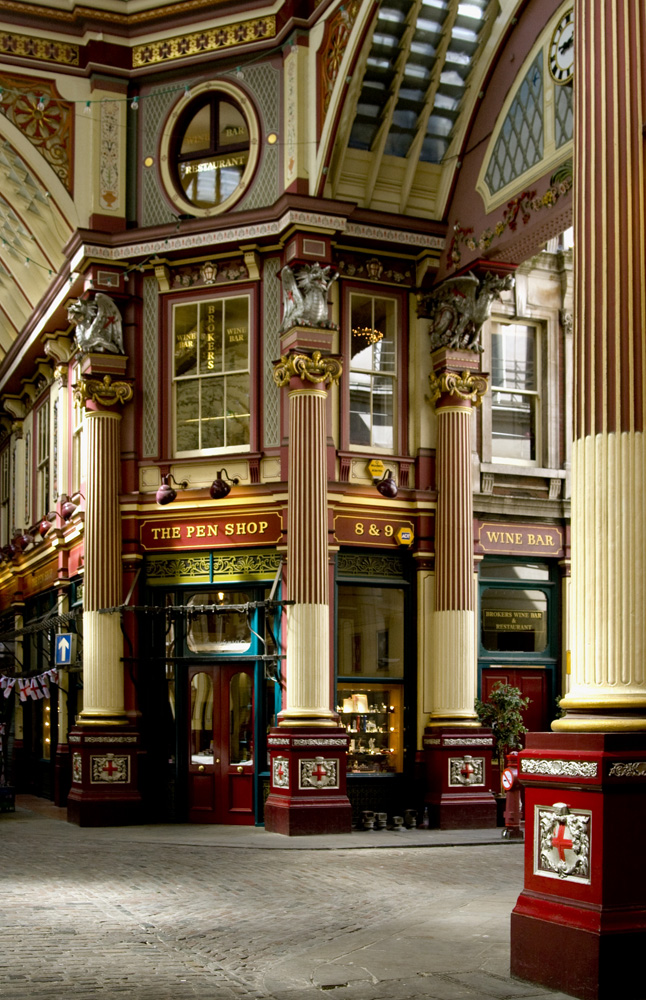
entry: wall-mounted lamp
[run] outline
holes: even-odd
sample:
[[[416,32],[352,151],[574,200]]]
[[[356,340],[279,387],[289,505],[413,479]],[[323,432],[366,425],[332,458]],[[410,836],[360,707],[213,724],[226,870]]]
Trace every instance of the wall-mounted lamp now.
[[[218,473],[210,488],[210,495],[212,499],[217,500],[225,498],[231,492],[231,487],[239,484],[239,478],[231,478],[226,469],[221,469]]]
[[[373,478],[373,483],[378,491],[384,498],[393,499],[397,496],[398,492],[397,485],[393,477],[392,470],[386,470],[381,478]]]
[[[158,505],[166,505],[171,503],[176,499],[177,493],[168,482],[171,478],[177,487],[184,489],[188,488],[188,481],[177,481],[170,473],[162,476],[162,483],[156,493],[156,501]]]

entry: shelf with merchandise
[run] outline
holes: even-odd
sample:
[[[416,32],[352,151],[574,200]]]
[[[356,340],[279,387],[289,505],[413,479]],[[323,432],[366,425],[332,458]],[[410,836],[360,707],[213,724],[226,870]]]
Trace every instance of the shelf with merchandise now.
[[[395,773],[403,770],[402,719],[402,686],[391,683],[348,681],[338,681],[337,711],[350,739],[347,767],[349,774]]]

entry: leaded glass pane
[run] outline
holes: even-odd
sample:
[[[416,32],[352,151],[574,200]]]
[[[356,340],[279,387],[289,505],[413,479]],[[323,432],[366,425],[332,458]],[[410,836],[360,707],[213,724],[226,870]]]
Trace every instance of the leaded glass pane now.
[[[555,140],[557,149],[573,138],[573,89],[571,84],[556,86],[555,109]]]
[[[197,369],[197,322],[198,308],[196,304],[176,306],[174,310],[175,354],[175,377],[194,374]]]
[[[485,179],[491,193],[496,192],[527,171],[543,158],[543,53],[540,51],[525,77],[511,105],[494,148]]]

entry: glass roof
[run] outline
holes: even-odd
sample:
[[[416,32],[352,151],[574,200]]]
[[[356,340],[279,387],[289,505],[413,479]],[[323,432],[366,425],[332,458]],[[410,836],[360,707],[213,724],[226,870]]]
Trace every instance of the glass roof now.
[[[479,45],[491,0],[472,0],[464,4],[456,0],[386,0],[378,15],[349,143],[352,148],[371,150],[381,129],[387,129],[383,153],[406,158],[416,136],[423,131],[420,160],[439,164],[447,151],[474,57]]]

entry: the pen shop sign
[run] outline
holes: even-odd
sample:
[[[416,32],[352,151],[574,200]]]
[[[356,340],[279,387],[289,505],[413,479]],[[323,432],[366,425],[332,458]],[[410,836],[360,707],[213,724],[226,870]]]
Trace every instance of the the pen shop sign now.
[[[562,527],[552,525],[480,522],[477,548],[481,553],[488,554],[526,555],[535,556],[540,555],[558,558],[562,558],[564,554],[564,531]]]
[[[145,520],[141,525],[141,546],[147,550],[166,550],[175,548],[188,549],[209,549],[274,544],[280,541],[282,536],[281,516],[274,511],[255,512],[251,514],[229,514],[225,516],[213,517]]]

